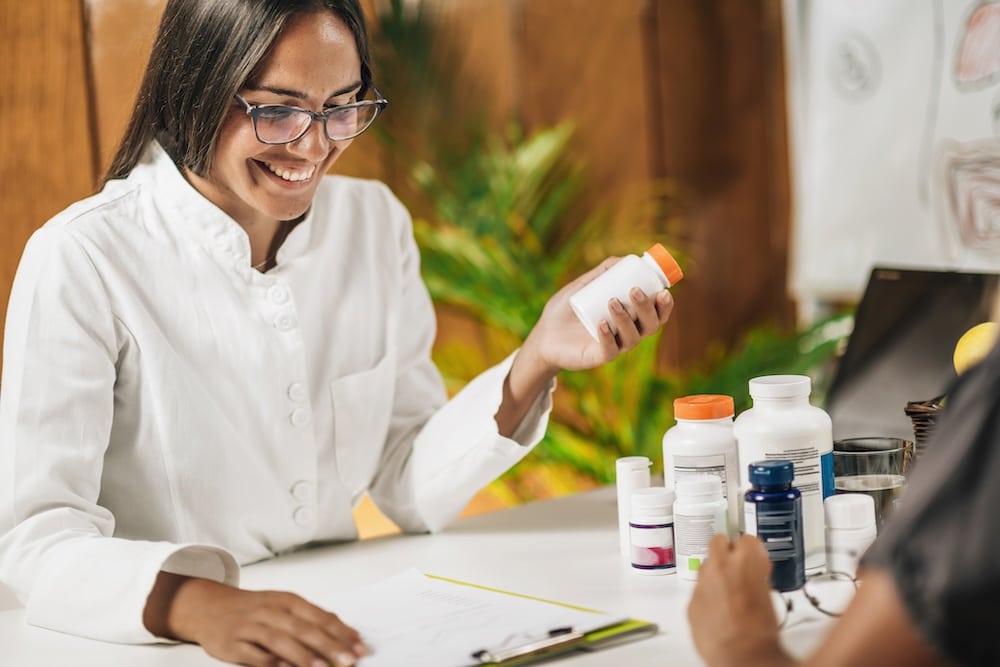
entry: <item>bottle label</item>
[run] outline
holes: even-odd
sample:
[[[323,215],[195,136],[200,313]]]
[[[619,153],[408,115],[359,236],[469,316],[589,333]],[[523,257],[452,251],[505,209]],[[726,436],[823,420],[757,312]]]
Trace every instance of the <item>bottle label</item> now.
[[[799,489],[803,496],[821,494],[823,491],[821,463],[819,452],[815,447],[802,447],[766,453],[765,460],[790,460],[794,466],[794,475],[793,486]],[[832,452],[830,456],[832,464]]]
[[[832,450],[820,456],[821,473],[822,477],[822,493],[824,500],[829,496],[834,495],[835,491],[834,469],[833,460],[833,454]]]
[[[679,568],[683,574],[695,574],[707,555],[709,542],[715,534],[726,534],[727,516],[727,510],[723,507],[710,514],[688,515],[675,511],[675,531],[676,551]]]
[[[648,525],[634,523],[630,524],[630,559],[632,567],[640,570],[669,572],[674,570],[676,566],[673,523],[667,523]]]
[[[725,455],[711,455],[691,456],[677,455],[673,456],[674,476],[675,482],[692,475],[701,474],[712,474],[721,478],[723,486],[723,496],[728,499],[728,494]]]
[[[751,535],[757,535],[757,519],[756,504],[751,502],[744,502],[744,509],[745,533]]]
[[[746,532],[757,536],[763,544],[772,564],[771,579],[772,587],[779,591],[795,590],[804,584],[804,551],[801,500],[793,501],[769,501],[755,502],[747,500],[745,504]]]

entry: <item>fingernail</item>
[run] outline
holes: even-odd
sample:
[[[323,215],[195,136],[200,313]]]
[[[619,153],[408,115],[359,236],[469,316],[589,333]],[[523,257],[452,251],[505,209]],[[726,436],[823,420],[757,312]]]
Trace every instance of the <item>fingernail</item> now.
[[[618,299],[611,299],[609,303],[610,308],[615,311],[621,311],[625,309]]]
[[[353,649],[358,656],[368,655],[370,651],[368,647],[362,642],[358,642],[352,646]]]
[[[610,325],[606,320],[602,320],[600,324],[600,330],[604,333],[608,334],[612,333]]]
[[[633,288],[630,293],[632,299],[637,303],[642,303],[646,301],[646,294],[642,290],[637,288]]]
[[[334,656],[334,664],[338,667],[352,667],[355,663],[355,656],[347,653],[339,653]]]

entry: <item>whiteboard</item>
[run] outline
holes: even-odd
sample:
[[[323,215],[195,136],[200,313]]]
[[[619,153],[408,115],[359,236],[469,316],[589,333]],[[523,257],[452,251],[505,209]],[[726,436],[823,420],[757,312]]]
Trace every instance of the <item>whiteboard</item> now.
[[[799,302],[859,298],[873,265],[951,270],[1000,271],[1000,0],[784,0],[793,208],[789,285]]]

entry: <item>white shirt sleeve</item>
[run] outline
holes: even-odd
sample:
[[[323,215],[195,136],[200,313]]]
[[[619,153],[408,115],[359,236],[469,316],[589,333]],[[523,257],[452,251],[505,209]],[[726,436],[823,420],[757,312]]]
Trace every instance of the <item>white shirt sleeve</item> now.
[[[113,398],[118,347],[124,333],[114,317],[99,277],[82,247],[68,230],[57,227],[36,231],[25,250],[12,291],[4,344],[3,400],[0,404],[0,523],[0,576],[25,604],[27,622],[69,633],[118,642],[143,642],[156,640],[142,624],[142,611],[160,569],[236,584],[239,568],[231,555],[215,547],[113,538],[115,517],[99,504],[102,470],[115,408]]]
[[[431,360],[430,351],[436,334],[434,309],[419,269],[419,253],[404,209],[401,215],[407,220],[401,231],[403,297],[401,305],[395,404],[383,456],[369,492],[379,508],[405,532],[438,531],[454,520],[476,493],[528,454],[545,434],[555,382],[541,392],[511,438],[501,436],[494,417],[501,403],[503,385],[517,352],[475,378],[447,403],[440,374]]]

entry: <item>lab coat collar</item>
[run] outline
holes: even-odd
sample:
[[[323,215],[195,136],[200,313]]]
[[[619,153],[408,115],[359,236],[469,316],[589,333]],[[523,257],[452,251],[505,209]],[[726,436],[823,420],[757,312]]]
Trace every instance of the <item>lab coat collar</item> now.
[[[169,155],[158,142],[152,141],[148,146],[140,162],[129,177],[149,187],[157,207],[162,207],[177,224],[183,225],[202,238],[211,254],[223,264],[227,264],[248,280],[258,280],[261,274],[250,267],[250,247],[246,231],[233,219],[194,188],[187,180]],[[304,220],[294,228],[279,250],[277,258],[279,265],[304,251],[308,246],[311,224],[314,217],[313,208],[309,209]]]

